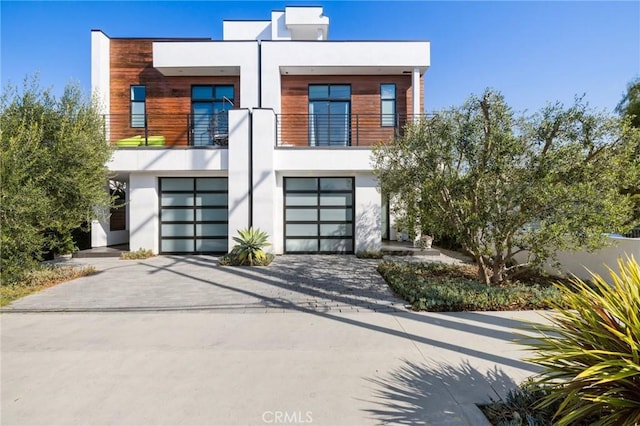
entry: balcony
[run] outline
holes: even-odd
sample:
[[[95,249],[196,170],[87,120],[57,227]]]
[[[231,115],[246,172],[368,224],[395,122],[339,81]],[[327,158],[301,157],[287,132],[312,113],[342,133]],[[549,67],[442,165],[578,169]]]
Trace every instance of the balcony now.
[[[326,147],[330,148],[349,147],[370,147],[379,143],[386,143],[401,135],[406,124],[412,117],[405,114],[277,114],[277,147],[314,147],[321,148]]]
[[[228,115],[226,111],[215,114],[112,114],[104,115],[104,130],[107,141],[119,148],[158,147],[210,147],[227,148],[229,132],[228,125]]]

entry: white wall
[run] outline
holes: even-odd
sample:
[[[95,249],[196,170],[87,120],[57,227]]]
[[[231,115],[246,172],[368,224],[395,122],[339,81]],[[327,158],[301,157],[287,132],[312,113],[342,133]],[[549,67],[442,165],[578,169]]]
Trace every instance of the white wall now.
[[[545,265],[544,269],[551,274],[570,275],[572,274],[582,279],[589,279],[591,275],[589,271],[600,275],[604,278],[608,278],[609,274],[607,266],[618,272],[617,262],[619,258],[627,259],[626,257],[634,256],[637,261],[640,261],[640,238],[610,238],[609,241],[614,245],[603,248],[591,253],[584,251],[562,251],[557,254],[560,265],[559,269],[555,268],[550,262]],[[516,260],[520,262],[526,261],[526,253],[517,255]]]
[[[223,21],[223,40],[229,41],[233,40],[237,41],[242,40],[266,40],[271,39],[271,21]]]
[[[204,170],[227,170],[229,161],[229,149],[221,148],[207,148],[197,149],[186,147],[165,148],[163,147],[149,148],[138,147],[129,149],[114,149],[111,160],[107,165],[110,170],[118,172],[127,171],[181,171]]]
[[[378,181],[372,174],[357,174],[355,181],[355,216],[356,220],[355,229],[355,252],[370,250],[377,251],[381,249],[382,228],[381,227],[381,195],[378,188]]]
[[[262,44],[262,107],[273,108],[278,115],[281,111],[281,74],[316,74],[320,75],[341,74],[401,74],[404,70],[413,71],[417,67],[422,74],[430,64],[430,42],[347,42],[313,41],[285,43],[265,40]]]
[[[102,31],[96,30],[91,31],[91,89],[92,95],[97,97],[102,113],[107,114],[110,112],[110,40]]]
[[[229,115],[229,184],[228,203],[229,207],[228,224],[228,232],[229,236],[228,247],[229,252],[235,244],[231,237],[236,236],[237,231],[248,227],[249,219],[249,142],[251,128],[250,114],[248,110],[230,110]]]
[[[253,226],[267,232],[272,243],[275,238],[275,212],[277,204],[275,204],[276,180],[274,168],[274,146],[276,142],[276,127],[275,116],[273,110],[254,109],[252,118],[253,128],[253,200]],[[269,247],[268,251],[273,251],[273,247]]]
[[[159,229],[158,220],[159,215],[158,208],[158,199],[157,176],[149,174],[131,174],[129,177],[129,201],[130,205],[129,226],[129,242],[130,250],[134,251],[141,248],[151,250],[155,253],[159,253],[158,234]]]
[[[153,42],[153,66],[165,75],[179,75],[183,76],[198,75],[240,75],[240,104],[235,107],[252,108],[258,105],[258,41],[204,41],[202,42]]]
[[[274,153],[274,168],[278,170],[299,171],[303,172],[308,171],[369,171],[372,169],[371,162],[371,149],[352,147],[334,148],[324,147],[320,148],[284,147],[278,147]]]

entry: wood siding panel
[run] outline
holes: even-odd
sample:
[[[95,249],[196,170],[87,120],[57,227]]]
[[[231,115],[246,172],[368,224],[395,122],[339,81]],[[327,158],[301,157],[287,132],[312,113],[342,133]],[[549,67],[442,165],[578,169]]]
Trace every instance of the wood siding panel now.
[[[110,113],[109,117],[110,131],[110,139],[113,141],[137,135],[144,135],[144,128],[130,128],[130,85],[146,85],[146,106],[149,136],[165,136],[167,146],[188,145],[188,115],[191,111],[191,85],[234,84],[235,105],[240,106],[240,76],[203,76],[166,77],[153,67],[152,43],[154,39],[112,39],[110,45]]]
[[[386,142],[393,138],[395,129],[391,127],[381,127],[381,119],[380,84],[396,84],[396,112],[401,119],[399,125],[404,126],[406,119],[406,115],[411,113],[411,75],[360,75],[334,76],[282,75],[281,80],[281,111],[282,115],[278,124],[281,138],[280,142],[286,145],[308,146],[308,88],[309,84],[351,84],[351,145],[369,146],[381,142]]]

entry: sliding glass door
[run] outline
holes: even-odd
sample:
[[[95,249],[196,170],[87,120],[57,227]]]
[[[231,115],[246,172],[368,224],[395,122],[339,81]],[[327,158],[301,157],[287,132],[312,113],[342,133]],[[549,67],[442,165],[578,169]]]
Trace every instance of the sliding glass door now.
[[[348,85],[309,85],[309,146],[348,146],[351,144],[350,137],[351,119],[350,115],[351,109],[351,87]]]

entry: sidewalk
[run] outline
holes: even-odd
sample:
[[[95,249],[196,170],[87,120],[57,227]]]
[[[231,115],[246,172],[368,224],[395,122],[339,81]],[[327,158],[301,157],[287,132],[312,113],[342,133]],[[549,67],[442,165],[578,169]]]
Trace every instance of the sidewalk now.
[[[485,421],[474,404],[499,397],[537,369],[521,360],[526,356],[513,341],[523,321],[539,319],[537,312],[520,312],[427,314],[410,312],[366,313],[315,312],[278,314],[194,312],[168,312],[160,313],[132,313],[2,314],[2,424],[49,424],[224,425],[297,424],[337,425],[398,424],[481,425]]]

